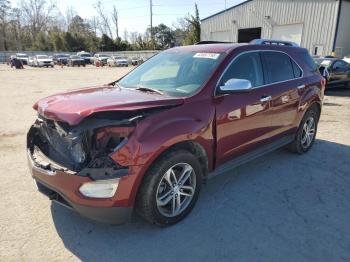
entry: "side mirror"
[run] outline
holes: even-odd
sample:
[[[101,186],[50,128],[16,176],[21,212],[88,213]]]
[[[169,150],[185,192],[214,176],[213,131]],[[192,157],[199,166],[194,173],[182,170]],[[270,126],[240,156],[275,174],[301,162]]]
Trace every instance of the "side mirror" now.
[[[252,85],[250,81],[245,79],[236,79],[232,78],[234,79],[229,79],[224,85],[220,86],[220,89],[221,93],[229,93],[244,92],[248,92],[252,90]]]

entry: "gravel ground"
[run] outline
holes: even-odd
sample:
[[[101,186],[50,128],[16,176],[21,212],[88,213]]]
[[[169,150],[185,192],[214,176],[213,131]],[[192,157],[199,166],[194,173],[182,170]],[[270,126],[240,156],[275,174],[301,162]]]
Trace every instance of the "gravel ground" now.
[[[172,227],[161,229],[146,223],[135,215],[127,225],[113,226],[92,223],[64,208],[50,202],[36,190],[27,167],[25,152],[25,142],[26,132],[35,118],[35,113],[31,106],[38,99],[53,93],[111,81],[126,73],[130,68],[67,68],[15,70],[0,64],[0,103],[1,107],[0,128],[0,261],[181,261],[350,261],[350,90],[340,89],[329,91],[325,99],[316,143],[310,152],[302,156],[294,155],[282,149],[229,172],[230,174],[214,177],[204,187],[199,200],[191,215],[184,221]]]

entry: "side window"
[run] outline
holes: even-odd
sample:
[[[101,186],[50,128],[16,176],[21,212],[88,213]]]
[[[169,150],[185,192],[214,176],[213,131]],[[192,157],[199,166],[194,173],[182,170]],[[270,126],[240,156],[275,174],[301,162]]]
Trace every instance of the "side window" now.
[[[242,55],[235,59],[233,63],[229,67],[222,78],[221,85],[225,83],[230,79],[242,79],[249,80],[253,87],[260,86],[264,84],[263,73],[260,56],[258,52],[248,53]]]
[[[307,51],[302,51],[297,53],[300,58],[301,59],[302,59],[305,64],[309,69],[312,72],[314,72],[318,70],[318,66]]]
[[[347,63],[346,65],[346,62],[340,61],[336,61],[333,66],[334,69],[346,67]]]
[[[295,69],[289,56],[283,53],[277,52],[269,51],[267,52],[262,52],[263,57],[264,61],[264,67],[266,71],[267,77],[267,83],[274,83],[289,80],[294,79]]]
[[[296,78],[302,77],[302,71],[298,65],[292,60],[291,61],[293,67],[294,75],[295,79]]]

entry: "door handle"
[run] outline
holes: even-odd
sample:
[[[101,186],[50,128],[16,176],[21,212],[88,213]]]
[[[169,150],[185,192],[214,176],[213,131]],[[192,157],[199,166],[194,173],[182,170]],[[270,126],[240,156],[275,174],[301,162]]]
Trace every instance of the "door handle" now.
[[[265,96],[261,97],[260,101],[261,103],[265,103],[271,100],[273,98],[270,96]]]
[[[303,85],[300,85],[296,88],[299,90],[301,90],[305,88],[306,87],[303,83]]]

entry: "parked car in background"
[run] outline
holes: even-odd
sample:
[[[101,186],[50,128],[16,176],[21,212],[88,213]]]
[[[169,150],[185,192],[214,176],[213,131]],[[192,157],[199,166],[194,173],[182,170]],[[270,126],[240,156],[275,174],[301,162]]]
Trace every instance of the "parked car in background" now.
[[[37,67],[49,67],[53,68],[54,66],[54,64],[53,59],[46,55],[35,55],[34,58],[34,66]]]
[[[80,67],[81,66],[85,67],[86,66],[85,61],[84,59],[76,55],[71,55],[68,60],[67,65],[67,66],[71,66],[72,67],[76,66]]]
[[[342,59],[348,63],[350,63],[350,55],[346,56]]]
[[[128,67],[128,62],[127,58],[123,57],[111,56],[111,57],[107,59],[107,65],[109,66],[124,67]]]
[[[87,64],[91,64],[91,60],[93,57],[90,53],[83,51],[79,52],[76,54],[83,59],[84,59],[86,65]]]
[[[141,57],[132,57],[131,60],[131,64],[134,66],[139,65],[143,63],[143,58]]]
[[[31,172],[41,193],[84,216],[100,222],[117,224],[127,221],[134,210],[148,222],[163,226],[174,224],[185,218],[194,207],[203,183],[210,174],[224,174],[241,164],[286,145],[293,153],[304,154],[310,150],[315,140],[324,94],[325,80],[319,73],[307,50],[291,43],[269,40],[267,45],[265,41],[255,41],[250,44],[206,44],[172,48],[162,52],[136,68],[120,79],[108,84],[51,96],[39,100],[33,107],[39,115],[27,134],[27,156]]]
[[[97,60],[102,66],[107,64],[107,60],[111,57],[110,55],[102,54],[95,54],[92,61],[93,61],[93,64],[96,65]]]
[[[319,70],[322,75],[326,78],[327,83],[327,87],[329,87],[337,85],[345,85],[350,87],[350,64],[345,61],[341,59],[331,58],[324,58],[318,60]]]
[[[54,54],[53,57],[54,64],[55,64],[62,65],[60,64],[66,65],[68,61],[68,59],[70,55],[68,54],[64,54],[60,53],[62,54]]]
[[[29,66],[33,67],[34,65],[34,57],[33,56],[29,56],[28,59],[28,66]]]
[[[17,53],[16,56],[17,59],[21,61],[23,65],[27,65],[28,63],[29,56],[27,54],[21,53]]]

